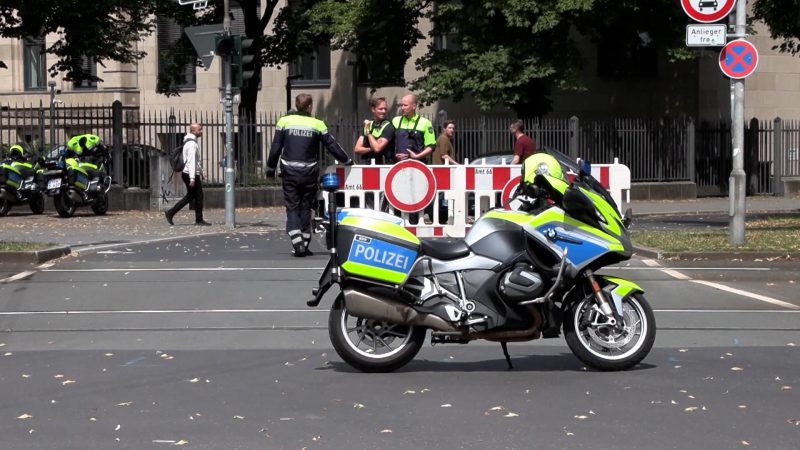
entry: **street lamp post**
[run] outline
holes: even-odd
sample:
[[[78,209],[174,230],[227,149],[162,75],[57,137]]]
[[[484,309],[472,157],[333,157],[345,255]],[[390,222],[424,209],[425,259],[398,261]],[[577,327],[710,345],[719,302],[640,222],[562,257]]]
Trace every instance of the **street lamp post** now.
[[[50,118],[49,122],[50,130],[50,144],[51,150],[56,146],[55,138],[56,134],[55,129],[55,109],[56,97],[55,99],[56,91],[56,83],[54,80],[50,80],[48,83],[50,90]]]

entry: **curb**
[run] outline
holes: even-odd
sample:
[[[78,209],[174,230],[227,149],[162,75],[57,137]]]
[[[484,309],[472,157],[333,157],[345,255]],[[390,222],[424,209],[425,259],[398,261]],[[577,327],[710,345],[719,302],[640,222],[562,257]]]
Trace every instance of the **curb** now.
[[[703,252],[667,252],[655,249],[639,246],[634,246],[634,255],[646,257],[658,260],[725,260],[729,261],[736,260],[748,260],[752,261],[757,259],[764,260],[773,260],[778,259],[785,260],[800,261],[800,253],[788,252],[772,252],[764,251],[760,252],[756,251],[750,252],[745,251]]]
[[[634,224],[637,218],[658,217],[663,217],[674,216],[678,217],[702,215],[713,215],[717,214],[728,215],[729,211],[711,210],[699,210],[697,211],[675,211],[649,212],[633,213],[633,222]],[[795,214],[800,213],[800,208],[796,208],[794,209],[760,209],[748,210],[746,214]]]
[[[4,262],[19,263],[25,263],[38,264],[62,257],[71,253],[71,248],[68,246],[58,246],[40,250],[12,252],[0,252],[0,261]]]

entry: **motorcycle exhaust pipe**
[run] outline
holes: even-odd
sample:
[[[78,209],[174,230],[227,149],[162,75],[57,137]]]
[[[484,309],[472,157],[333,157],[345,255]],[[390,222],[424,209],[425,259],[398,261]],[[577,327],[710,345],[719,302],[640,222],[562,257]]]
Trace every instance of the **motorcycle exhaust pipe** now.
[[[17,200],[15,196],[8,190],[7,189],[4,189],[0,190],[0,199],[12,202]]]
[[[350,315],[363,318],[407,325],[415,325],[429,328],[439,331],[457,331],[454,326],[438,316],[418,312],[408,305],[385,298],[350,289],[343,289],[346,306]]]
[[[71,189],[68,194],[68,195],[70,199],[73,203],[79,203],[77,204],[83,203],[83,198],[80,193],[73,189]]]

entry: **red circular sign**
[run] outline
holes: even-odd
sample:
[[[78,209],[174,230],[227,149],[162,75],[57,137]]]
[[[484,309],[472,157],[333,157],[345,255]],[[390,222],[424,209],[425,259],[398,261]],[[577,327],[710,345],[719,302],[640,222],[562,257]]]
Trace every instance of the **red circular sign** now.
[[[725,75],[733,79],[742,79],[752,74],[755,70],[758,64],[759,59],[757,49],[749,42],[743,39],[739,39],[730,42],[720,51],[719,60],[719,64],[722,71]]]
[[[681,0],[681,4],[684,10],[689,17],[698,22],[705,23],[717,22],[727,16],[732,10],[735,4],[735,0]]]
[[[385,183],[385,194],[388,201],[394,208],[404,212],[416,212],[422,210],[434,199],[436,191],[436,182],[433,174],[426,165],[418,161],[408,159],[395,164],[388,172]],[[423,189],[422,184],[428,184]]]
[[[509,202],[509,200],[514,191],[520,184],[521,179],[521,175],[515,177],[508,181],[503,189],[501,196],[501,203],[505,209],[509,210],[513,208],[512,203],[514,202]]]

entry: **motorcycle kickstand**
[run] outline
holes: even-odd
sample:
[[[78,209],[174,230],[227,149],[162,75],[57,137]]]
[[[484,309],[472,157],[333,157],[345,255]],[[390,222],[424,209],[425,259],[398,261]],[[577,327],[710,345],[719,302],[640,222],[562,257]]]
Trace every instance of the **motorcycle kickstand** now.
[[[507,347],[507,342],[505,341],[501,341],[501,346],[508,365],[508,370],[514,370]]]

